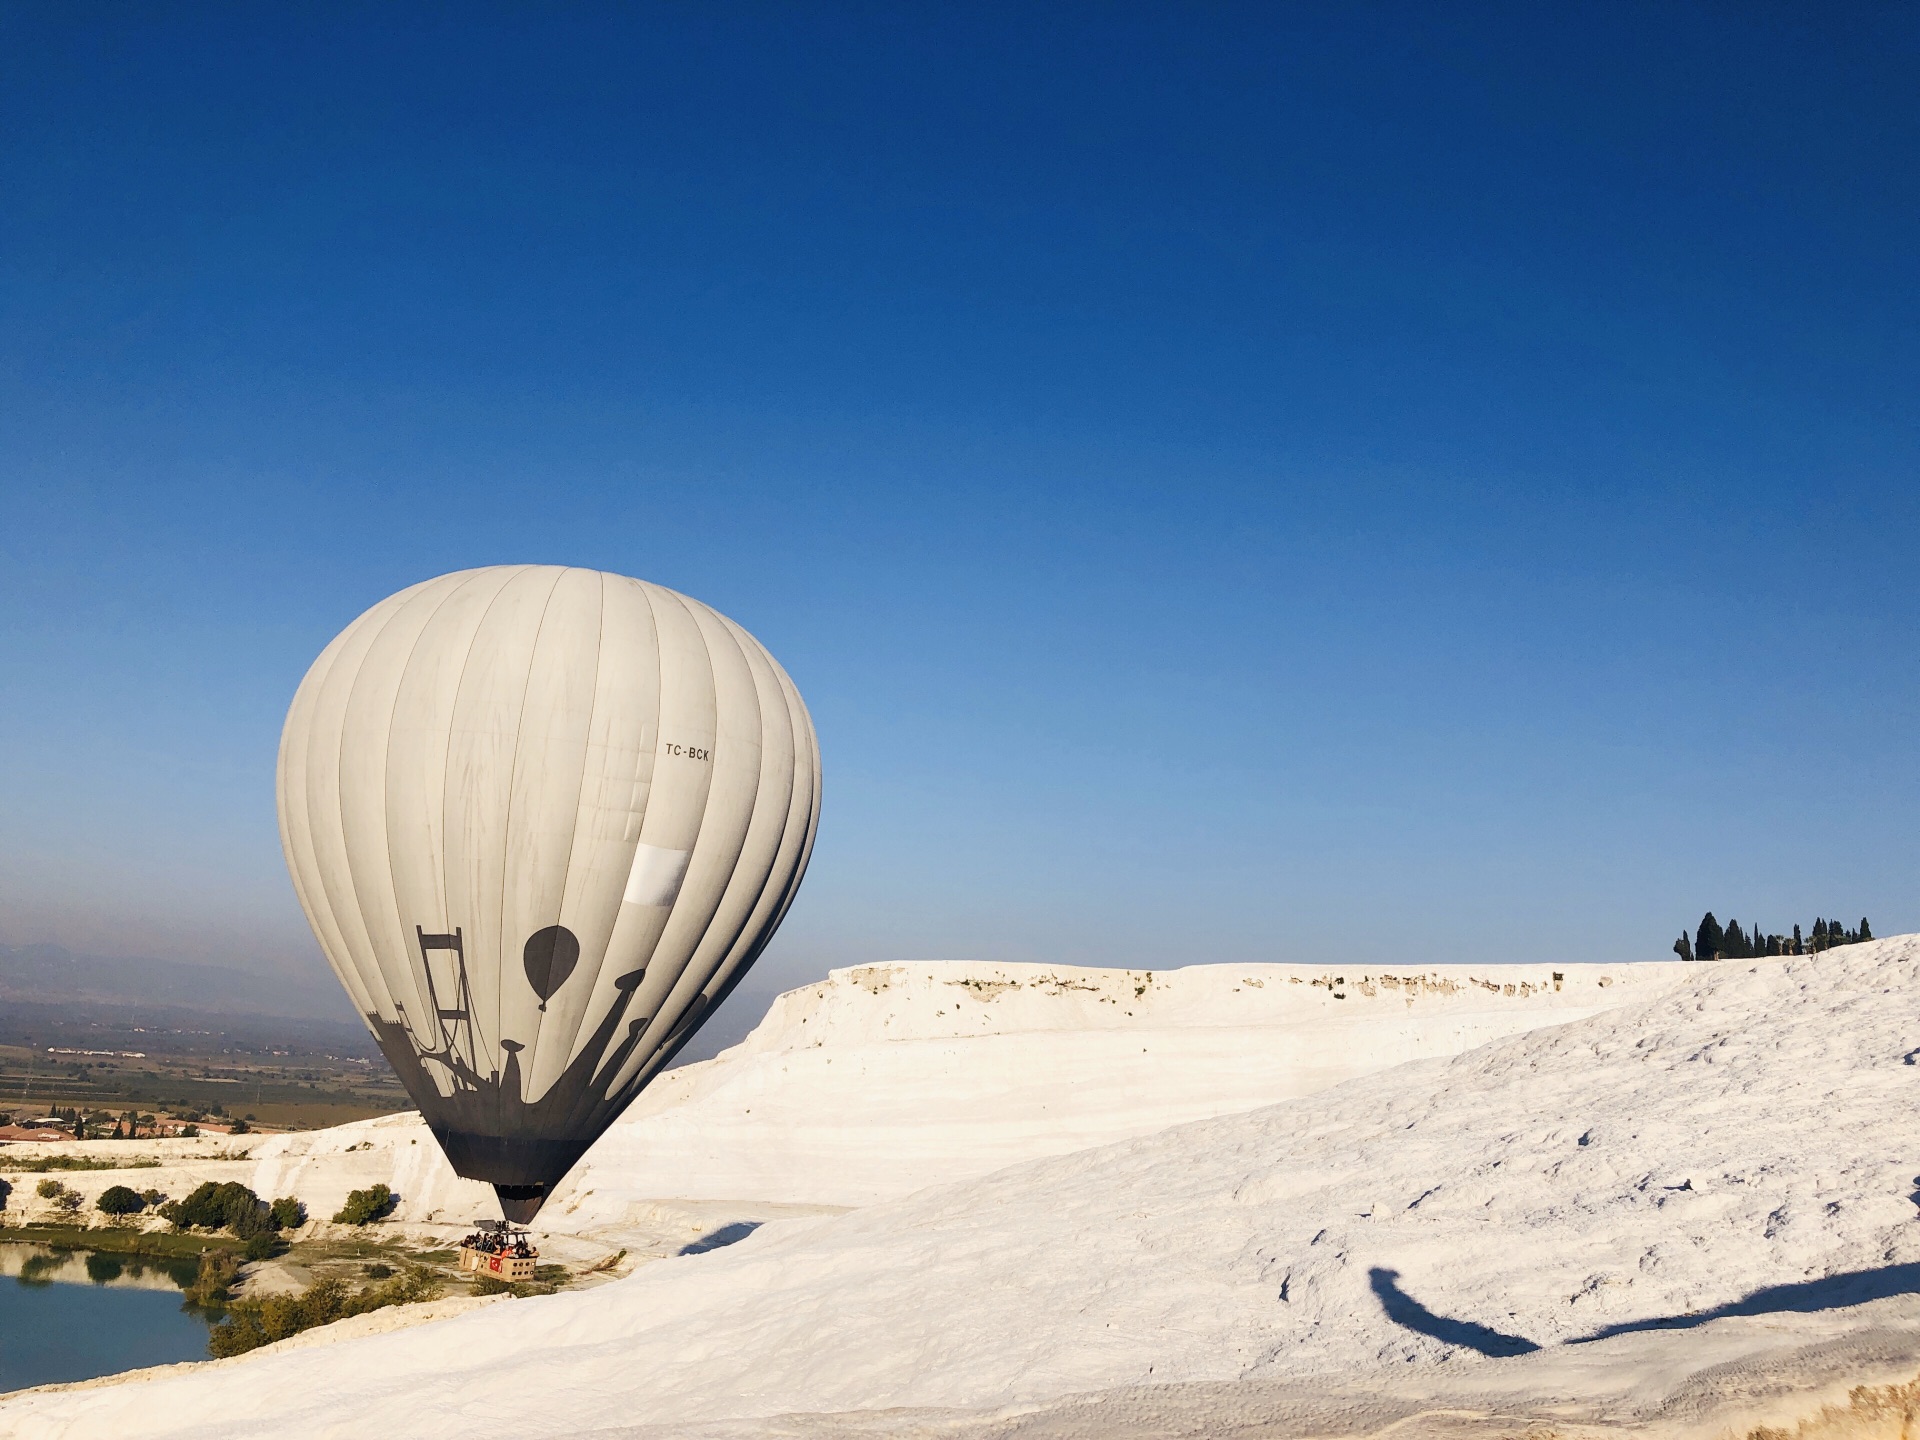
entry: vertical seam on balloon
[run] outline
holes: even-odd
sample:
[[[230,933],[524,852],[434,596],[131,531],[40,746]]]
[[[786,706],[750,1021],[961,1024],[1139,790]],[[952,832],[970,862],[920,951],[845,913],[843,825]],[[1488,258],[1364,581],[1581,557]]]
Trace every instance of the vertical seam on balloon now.
[[[712,910],[708,914],[705,925],[689,952],[688,969],[703,947],[707,934],[725,902],[728,889],[739,862],[740,851],[736,851],[733,861],[729,868],[726,882],[721,885]],[[712,686],[715,697],[715,746],[717,754],[719,746],[719,716],[717,667],[713,660],[712,648],[706,637],[708,633],[699,624],[698,618],[694,618],[695,631],[701,638],[703,652],[707,658]],[[734,631],[738,628],[733,622],[702,605],[714,618],[733,645],[747,671],[750,684],[752,683],[752,668]],[[712,813],[713,803],[713,788],[710,779],[708,792],[701,814],[701,823],[695,834],[692,850],[697,850],[701,836],[705,833],[707,822]],[[711,998],[706,995],[706,984],[704,980],[695,990],[688,1001],[688,1008],[705,998],[711,1009]],[[621,1083],[620,1077],[617,1073],[610,1077],[607,1097],[610,1101],[620,1090],[628,1088]],[[684,1009],[674,1015],[671,1023],[662,1030],[662,1035],[671,1035],[688,1012]],[[693,607],[701,603],[669,591],[688,611],[691,619]],[[753,684],[757,718],[763,716],[759,703],[758,684]],[[634,1072],[634,1079],[645,1069],[652,1057],[641,1061],[639,1069]],[[656,1028],[663,1016],[657,1012],[648,1028]],[[722,954],[720,963],[724,964],[726,954],[730,953],[734,942],[730,940],[726,952]],[[682,977],[676,978],[673,986],[677,989],[686,972],[682,971]],[[674,1046],[676,1052],[690,1036],[690,1031],[688,1036],[683,1036],[679,1045]],[[746,830],[751,828],[752,812],[750,808]],[[742,847],[743,851],[747,831],[742,830]],[[743,924],[751,918],[751,906],[747,916],[743,918]],[[758,776],[756,772],[756,800],[757,804]],[[762,728],[763,742],[764,748],[764,729]]]
[[[709,690],[714,694],[715,738],[716,749],[718,745],[719,719],[717,685],[714,679],[712,659],[704,632],[691,614],[688,598],[665,587],[650,587],[659,589],[660,593],[672,598],[692,625],[694,632],[700,643],[700,653],[707,663],[709,671]],[[688,868],[690,869],[693,855],[697,852],[711,802],[711,781],[710,777],[707,794],[703,799],[700,819],[688,848]],[[675,904],[669,907],[668,919],[643,962],[642,969],[651,969],[658,954],[660,945],[671,928],[673,911],[677,908],[678,898],[676,894]],[[658,776],[658,763],[663,736],[657,709],[655,728],[655,781]],[[658,618],[658,610],[652,606],[653,597],[649,589],[648,599],[655,621],[656,644],[663,653],[664,646],[660,641],[661,631]],[[657,1027],[662,1016],[657,1010],[654,1016],[647,1017],[647,1030],[642,1032],[642,1038]],[[659,688],[660,698],[658,702],[659,709],[664,709],[664,674]],[[670,998],[674,989],[678,987],[680,977],[676,977],[662,999]],[[601,1073],[600,1064],[605,1055],[595,1059],[594,1072],[596,1078]],[[610,1095],[618,1080],[617,1073],[608,1077]],[[647,808],[651,808],[654,796],[654,785],[650,783]],[[688,952],[690,961],[693,952]],[[684,872],[681,880],[684,886]],[[636,855],[638,841],[636,836]],[[698,948],[697,940],[694,949]]]
[[[590,756],[595,724],[599,708],[599,677],[605,649],[606,577],[603,572],[593,571],[600,592],[596,620],[596,644],[594,654],[594,676],[589,688],[590,701],[585,746]],[[579,833],[581,813],[586,801],[587,766],[583,758],[581,777],[577,786],[574,821],[568,840],[567,859],[560,872],[560,897],[555,909],[554,924],[560,924],[571,882],[574,845]],[[538,1065],[540,1040],[546,1026],[547,1002],[543,1001],[536,1015],[534,1033],[527,1046],[528,1062],[523,1071],[523,1084],[531,1084]]]
[[[322,686],[338,657],[337,644],[330,644],[317,659],[298,689],[283,734],[276,772],[276,796],[283,850],[293,888],[330,968],[339,973],[341,968],[328,952],[323,929],[339,930],[332,916],[330,903],[326,906],[324,927],[316,918],[323,912],[313,902],[295,864],[293,834],[288,815],[294,788],[284,785],[289,747],[287,737],[292,728],[293,710],[299,710],[303,731],[300,762],[302,781],[299,791],[306,791],[305,777],[310,762],[313,697]],[[302,793],[300,801],[303,835],[299,841],[310,858],[314,850],[309,799]],[[342,982],[358,1010],[362,998],[373,1001],[364,981],[354,974],[359,992],[342,975]],[[327,660],[327,668],[316,683],[302,709],[302,693],[322,659]],[[362,1010],[362,1019],[372,1033],[371,1024]],[[345,968],[350,975],[354,973],[350,965]]]
[[[755,935],[750,935],[756,910],[760,907],[760,899],[764,899],[764,881],[762,881],[762,893],[741,917],[741,921],[714,971],[714,975],[720,975],[720,982],[708,994],[708,1015],[719,1009],[734,992],[774,937],[774,931],[780,928],[780,916],[786,912],[783,904],[799,883],[790,877],[783,884],[783,895],[770,910]],[[780,698],[780,707],[787,721],[791,767],[795,772],[795,779],[787,784],[787,802],[781,806],[780,831],[768,860],[777,867],[780,862],[780,855],[787,842],[787,831],[793,822],[793,790],[799,779],[799,732],[793,723],[793,707],[786,692],[792,687],[779,663],[754,636],[750,636],[725,616],[719,616],[733,634],[733,641],[744,650],[741,635],[756,646],[774,680],[774,689]],[[760,745],[766,745],[766,708],[760,709]],[[755,687],[755,699],[758,699],[758,687]],[[733,968],[728,968],[729,960],[733,960]],[[795,856],[799,863],[805,856]],[[741,948],[741,941],[745,941],[745,948]],[[633,1079],[640,1079],[637,1071]],[[773,877],[771,869],[767,877]],[[809,771],[813,762],[808,762]],[[808,773],[808,781],[813,779]]]
[[[420,628],[400,670],[386,724],[382,763],[383,783],[383,803],[382,828],[386,832],[389,875],[392,871],[392,853],[391,834],[387,827],[390,805],[387,798],[391,794],[394,719],[398,712],[398,701],[423,639],[439,614],[477,576],[471,574],[460,583],[449,588]],[[396,927],[404,943],[405,918],[400,911],[397,887],[390,887]],[[404,958],[407,975],[412,978],[412,957],[409,952]],[[417,1005],[423,998],[416,992],[413,998]]]
[[[698,954],[714,921],[726,903],[752,828],[752,823],[759,801],[761,788],[759,770],[764,770],[765,742],[765,714],[760,702],[759,686],[752,667],[732,623],[716,613],[716,617],[747,671],[756,709],[756,728],[760,734],[761,759],[755,778],[755,788],[753,802],[749,807],[739,846],[728,869],[727,875],[701,938],[701,943],[696,944],[694,954]],[[737,931],[735,937],[728,940],[726,950],[721,954],[718,964],[724,964],[737,936]],[[741,922],[743,926],[751,917],[752,908],[750,904]],[[718,708],[716,704],[716,751],[718,747]],[[710,787],[707,811],[711,811],[712,793]],[[703,827],[706,818],[703,812]],[[704,994],[704,983],[701,988]]]
[[[670,590],[665,592],[672,596],[686,614],[700,642],[700,653],[708,667],[708,685],[714,701],[714,725],[716,750],[719,742],[719,702],[717,677],[712,655],[705,633],[692,613],[688,598]],[[703,800],[699,819],[688,847],[688,864],[687,869],[691,869],[693,857],[697,854],[712,806],[712,784],[713,768],[710,762],[707,787]],[[669,919],[648,958],[649,968],[672,922],[673,912],[678,909],[678,893],[684,893],[685,872],[682,877],[682,890],[676,894],[675,901],[669,908]],[[689,953],[689,964],[698,947],[698,939]],[[680,977],[676,977],[673,986],[678,987]],[[656,1024],[659,1018],[657,1014],[653,1019]]]
[[[496,905],[497,920],[495,926],[501,947],[499,974],[495,987],[495,1020],[500,1042],[506,1040],[505,994],[512,946],[505,930],[505,900],[508,888],[515,798],[521,767],[522,742],[533,673],[553,600],[568,567],[559,567],[542,606],[540,621],[536,626],[528,660],[528,672],[515,722],[512,761],[508,773],[507,807],[502,828],[500,882]],[[503,1107],[508,1103],[503,1085],[496,1092],[496,1105]],[[500,1064],[500,1074],[504,1077],[506,1066],[504,1059]],[[499,1119],[504,1129],[504,1108]]]
[[[658,608],[654,604],[653,587],[644,581],[630,580],[638,592],[646,610],[653,637],[655,661],[654,708],[652,722],[654,736],[653,765],[650,769],[647,798],[636,819],[633,851],[626,856],[628,877],[636,859],[646,817],[652,807],[654,796],[654,782],[657,778],[664,695],[663,635]],[[593,1026],[596,1012],[590,997],[574,1035]],[[610,981],[616,977],[607,963],[610,958],[613,932],[609,932],[609,953],[603,957],[601,974]],[[597,1075],[605,1053],[593,1058],[593,1073]],[[620,914],[624,903],[624,892],[621,905],[616,911],[614,933],[618,930]],[[643,970],[650,964],[653,951],[649,952],[640,965]],[[619,1003],[616,997],[608,1000],[609,1005]],[[568,1041],[570,1053],[574,1036]],[[600,980],[596,977],[596,989]]]
[[[283,850],[297,899],[309,913],[309,923],[318,937],[319,927],[313,924],[312,907],[308,902],[305,888],[293,862],[294,839],[289,818],[290,803],[288,799],[294,788],[286,784],[287,758],[292,747],[288,744],[288,734],[292,727],[293,711],[299,711],[303,727],[310,730],[311,722],[308,713],[311,709],[311,702],[303,709],[301,705],[302,691],[322,659],[327,660],[327,674],[338,654],[330,645],[315,662],[297,689],[287,723],[284,727],[276,772],[276,790]],[[303,755],[300,762],[303,781],[308,764]],[[315,690],[325,683],[324,673],[315,685]],[[304,842],[311,849],[310,834]],[[302,804],[302,817],[304,822],[306,806]],[[302,827],[310,831],[310,821]]]
[[[462,658],[460,671],[453,690],[453,701],[448,713],[449,752],[454,723],[474,650],[492,612],[519,573],[531,567],[525,566],[511,566],[515,574],[507,579],[488,601],[469,639],[467,652]],[[449,782],[448,768],[443,765],[440,833],[441,841],[441,893],[444,898],[452,893],[447,868],[451,851],[447,814]],[[477,1033],[478,1028],[469,999],[469,1023]],[[454,920],[449,905],[448,924]],[[480,1059],[476,1051],[475,1060]]]
[[[764,775],[767,744],[767,708],[760,703],[759,679],[745,648],[749,642],[761,654],[767,665],[773,688],[786,719],[790,742],[792,738],[792,717],[777,670],[771,657],[762,646],[734,622],[724,616],[718,616],[754,678],[754,695],[758,716],[762,757],[761,770]],[[741,915],[738,923],[727,938],[713,972],[713,976],[720,976],[736,953],[742,938],[752,924],[761,896],[757,894]],[[747,828],[719,903],[724,905],[745,850],[761,801],[763,788],[757,782],[754,803],[749,813]],[[792,787],[791,780],[779,823],[780,829],[769,855],[770,862],[777,862],[792,810]],[[721,991],[708,992],[703,985],[703,993],[710,993],[711,1001],[716,1007],[724,997],[723,993],[733,982],[730,977],[735,973],[744,973],[744,967],[738,967],[721,980]]]
[[[654,781],[657,777],[664,697],[664,670],[659,612],[654,604],[650,586],[636,581],[646,607],[654,639],[655,662],[654,709],[652,723],[654,736],[653,763],[649,770],[647,802],[642,806],[635,825],[635,857],[637,857],[639,838],[644,829],[645,818],[652,805]]]
[[[640,813],[635,828],[634,852],[628,856],[627,867],[629,877],[638,850],[647,812],[651,809],[654,796],[653,782],[657,775],[664,692],[663,640],[659,612],[654,602],[653,592],[656,587],[642,581],[626,579],[638,592],[645,607],[652,633],[655,658],[654,710],[652,723],[654,734],[653,758],[655,763],[650,771],[647,800]],[[569,1127],[585,1124],[597,1105],[589,1085],[565,1116],[564,1124]],[[617,908],[615,924],[609,934],[608,949],[602,958],[601,969],[594,981],[597,990],[602,976],[612,981],[617,966],[610,965],[612,940],[619,927],[619,915],[625,904],[623,895],[621,906]],[[574,1040],[581,1031],[591,1031],[597,1013],[604,1019],[604,1010],[596,1012],[590,995],[574,1034],[567,1039],[570,1056]],[[605,1056],[605,1049],[591,1058],[590,1074],[597,1079]],[[643,972],[652,959],[651,950],[642,963]],[[617,990],[608,1005],[619,1004]]]
[[[650,766],[646,800],[636,817],[634,850],[628,858],[628,878],[637,859],[646,819],[653,806],[656,785],[658,780],[665,682],[664,648],[659,610],[655,604],[651,586],[636,581],[646,607],[654,638],[655,668],[652,762]],[[651,960],[651,950],[641,966]]]
[[[381,623],[361,653],[353,674],[347,685],[347,696],[341,710],[339,734],[336,739],[334,802],[343,851],[346,847],[346,808],[344,799],[345,761],[347,722],[352,710],[353,693],[359,682],[367,658],[386,631],[404,610],[405,605],[397,605]],[[398,1005],[381,969],[371,930],[366,923],[351,860],[345,866],[347,894],[366,937],[367,946],[372,962],[372,975],[376,977],[389,1005]]]
[[[325,868],[320,862],[320,845],[315,833],[315,814],[324,813],[329,803],[337,820],[340,811],[337,780],[331,801],[322,795],[317,804],[314,793],[315,750],[324,750],[324,737],[310,734],[306,770],[307,803],[306,807],[308,851],[315,869],[314,883],[324,905],[329,925],[340,947],[344,965],[359,974],[340,916],[337,894],[328,890],[325,877]],[[376,1013],[380,1010],[381,998],[363,978],[362,984]],[[334,668],[340,663],[338,651],[325,679],[331,680]],[[340,737],[336,736],[335,766],[338,772],[338,745]],[[350,634],[355,626],[350,625],[343,635]],[[319,697],[317,693],[314,708],[317,713]],[[316,728],[309,717],[310,730]],[[344,849],[344,833],[340,838]]]
[[[813,833],[819,810],[820,763],[817,739],[808,714],[796,687],[784,670],[775,662],[797,747],[800,739],[804,737],[807,760],[807,802],[804,815],[799,819],[801,829],[792,871],[783,894],[769,916],[759,948],[763,949],[782,923],[807,867],[810,857]],[[790,800],[789,816],[793,808]]]
[[[821,760],[817,736],[808,711],[795,685],[782,669],[781,673],[790,703],[790,712],[797,709],[799,722],[804,727],[811,759],[810,773],[811,789],[809,809],[793,874],[786,893],[770,921],[767,934],[769,939],[785,918],[810,862],[820,811],[822,780]]]

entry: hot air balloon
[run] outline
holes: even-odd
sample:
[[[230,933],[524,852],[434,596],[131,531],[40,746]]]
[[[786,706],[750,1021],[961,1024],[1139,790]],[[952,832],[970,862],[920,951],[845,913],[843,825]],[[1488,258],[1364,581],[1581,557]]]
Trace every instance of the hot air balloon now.
[[[753,636],[706,605],[654,584],[593,570],[525,565],[459,571],[408,588],[366,611],[327,646],[298,687],[283,732],[276,779],[282,842],[299,899],[328,960],[459,1175],[493,1184],[509,1221],[529,1222],[562,1177],[744,976],[783,919],[807,866],[817,824],[821,770],[812,722],[791,680]]]

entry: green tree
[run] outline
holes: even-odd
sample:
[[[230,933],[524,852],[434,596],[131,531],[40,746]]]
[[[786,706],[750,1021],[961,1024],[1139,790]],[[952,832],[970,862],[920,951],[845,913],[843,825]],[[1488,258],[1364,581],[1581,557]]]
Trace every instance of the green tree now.
[[[383,1183],[367,1188],[350,1192],[343,1207],[333,1218],[335,1223],[361,1226],[383,1218],[394,1208],[397,1201],[389,1187]]]
[[[115,1184],[103,1191],[95,1204],[102,1213],[115,1216],[135,1214],[145,1209],[147,1203],[139,1193],[124,1185]]]
[[[1719,959],[1723,947],[1724,933],[1710,910],[1704,916],[1696,932],[1694,949],[1696,958],[1703,961]]]
[[[1683,931],[1672,947],[1675,954],[1682,961],[1692,961],[1694,956],[1690,940],[1687,934]]]
[[[1863,942],[1872,940],[1873,938],[1868,920],[1863,916],[1860,922],[1858,939]]]
[[[162,1206],[159,1212],[178,1229],[227,1229],[243,1240],[270,1233],[277,1228],[270,1210],[251,1189],[237,1182],[204,1182],[185,1198]]]
[[[284,1196],[275,1199],[271,1204],[270,1212],[276,1227],[282,1230],[296,1229],[305,1222],[307,1215],[306,1209],[302,1202],[295,1197]]]

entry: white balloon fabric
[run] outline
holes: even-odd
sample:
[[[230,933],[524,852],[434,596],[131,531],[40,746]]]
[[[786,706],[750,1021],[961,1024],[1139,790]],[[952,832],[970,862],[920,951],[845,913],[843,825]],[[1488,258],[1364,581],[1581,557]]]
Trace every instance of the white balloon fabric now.
[[[747,631],[703,604],[654,584],[599,571],[547,566],[497,566],[448,574],[402,591],[362,614],[323,651],[299,686],[284,727],[277,771],[282,844],[300,901],[328,959],[460,1175],[494,1184],[508,1219],[530,1220],[576,1159],[670,1059],[760,954],[788,909],[809,860],[819,812],[820,758],[809,714],[785,672]]]

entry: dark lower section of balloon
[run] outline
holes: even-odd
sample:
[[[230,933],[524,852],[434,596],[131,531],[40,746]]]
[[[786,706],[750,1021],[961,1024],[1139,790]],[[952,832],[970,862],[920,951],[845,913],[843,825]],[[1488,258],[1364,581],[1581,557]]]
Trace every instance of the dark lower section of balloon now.
[[[548,1194],[548,1186],[523,1186],[495,1185],[495,1189],[505,1220],[518,1224],[530,1224],[544,1204]]]
[[[590,1146],[651,1079],[671,1061],[707,1013],[731,992],[764,942],[764,935],[752,954],[713,995],[694,995],[627,1085],[615,1093],[612,1078],[626,1072],[647,1029],[647,1016],[628,1017],[626,1011],[645,970],[637,970],[615,981],[619,998],[561,1075],[537,1100],[524,1101],[519,1057],[524,1045],[500,1041],[507,1058],[500,1070],[482,1072],[453,1051],[428,1053],[418,1049],[406,1025],[369,1013],[366,1022],[458,1175],[493,1185],[507,1220],[524,1224],[533,1220],[550,1194]],[[441,1089],[448,1071],[456,1083],[451,1095]],[[434,1059],[440,1071],[429,1076],[424,1060]]]
[[[574,1165],[586,1148],[577,1141],[475,1134],[429,1124],[457,1174],[495,1186],[507,1219],[519,1223],[531,1222],[554,1187]]]

